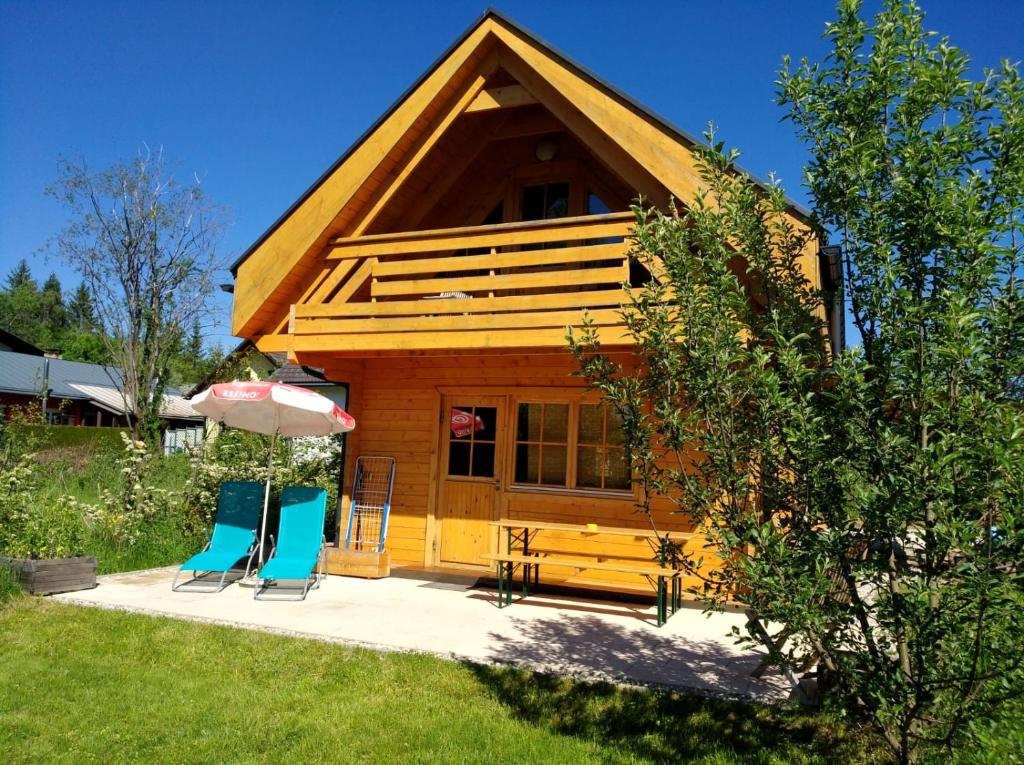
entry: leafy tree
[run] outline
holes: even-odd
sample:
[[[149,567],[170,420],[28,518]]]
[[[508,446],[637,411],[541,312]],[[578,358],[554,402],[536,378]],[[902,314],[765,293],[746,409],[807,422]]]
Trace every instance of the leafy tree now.
[[[205,198],[197,176],[182,184],[175,179],[161,152],[144,151],[131,160],[94,173],[81,161],[61,160],[59,178],[48,192],[67,207],[72,218],[53,244],[60,257],[80,274],[92,297],[98,328],[111,362],[122,370],[122,392],[135,438],[154,433],[158,425],[159,409],[181,339],[210,309],[214,275],[219,265],[216,248],[222,228],[220,211]]]
[[[62,345],[62,358],[72,361],[78,361],[87,363],[109,365],[110,361],[106,344],[100,336],[94,332],[84,331],[71,331],[65,335]]]
[[[639,208],[633,255],[661,277],[634,293],[623,315],[641,356],[637,371],[625,370],[602,353],[592,325],[569,341],[585,376],[621,413],[634,473],[645,497],[667,495],[702,528],[720,556],[720,568],[702,566],[700,557],[668,549],[705,582],[700,593],[716,603],[736,594],[790,639],[772,659],[791,668],[814,656],[831,688],[830,701],[868,715],[903,764],[966,742],[1024,689],[1024,574],[1024,415],[1018,389],[1024,374],[1021,212],[1024,200],[1024,90],[1015,68],[1005,65],[972,83],[966,55],[923,32],[922,15],[915,5],[889,1],[871,24],[860,17],[860,2],[841,2],[837,21],[826,28],[833,49],[820,66],[805,62],[780,74],[780,99],[812,151],[808,180],[819,220],[841,238],[845,255],[845,289],[862,344],[832,358],[824,341],[821,298],[806,279],[810,236],[788,222],[781,189],[760,190],[741,175],[719,144],[698,151],[708,192],[685,211],[667,215]]]

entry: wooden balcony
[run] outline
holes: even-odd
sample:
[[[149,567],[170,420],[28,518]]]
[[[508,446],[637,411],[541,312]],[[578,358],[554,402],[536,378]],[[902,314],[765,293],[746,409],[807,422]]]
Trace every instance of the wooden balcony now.
[[[583,308],[588,308],[606,343],[627,343],[618,311],[626,296],[622,286],[630,280],[627,237],[634,219],[630,212],[542,221],[342,238],[330,242],[328,265],[300,303],[293,305],[289,331],[294,352],[326,352],[347,355],[394,351],[431,351],[500,348],[564,348],[567,325],[580,325]]]

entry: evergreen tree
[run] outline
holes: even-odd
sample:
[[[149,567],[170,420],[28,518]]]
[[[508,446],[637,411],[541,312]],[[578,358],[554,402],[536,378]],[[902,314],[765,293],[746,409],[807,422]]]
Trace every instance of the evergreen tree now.
[[[6,291],[11,292],[20,289],[29,289],[33,292],[38,290],[37,284],[31,274],[30,268],[26,260],[22,259],[15,268],[12,269],[7,278]]]
[[[61,348],[69,326],[67,311],[63,301],[62,289],[59,279],[55,273],[51,273],[44,283],[38,298],[38,331],[40,344],[48,348]]]
[[[96,324],[96,316],[91,293],[85,284],[81,283],[75,290],[67,304],[68,315],[72,330],[81,332],[93,329]]]
[[[7,277],[5,290],[0,291],[0,316],[4,329],[33,344],[38,344],[43,340],[39,320],[40,296],[37,283],[32,276],[27,261],[22,259]]]

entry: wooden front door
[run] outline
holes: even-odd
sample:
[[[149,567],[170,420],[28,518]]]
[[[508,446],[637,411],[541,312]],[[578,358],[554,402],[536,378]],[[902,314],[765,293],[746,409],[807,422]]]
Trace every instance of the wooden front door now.
[[[501,431],[504,411],[504,398],[492,396],[445,396],[442,403],[442,441],[438,511],[438,544],[437,562],[442,565],[488,565],[480,556],[489,552],[494,532],[488,523],[496,519],[503,435]]]

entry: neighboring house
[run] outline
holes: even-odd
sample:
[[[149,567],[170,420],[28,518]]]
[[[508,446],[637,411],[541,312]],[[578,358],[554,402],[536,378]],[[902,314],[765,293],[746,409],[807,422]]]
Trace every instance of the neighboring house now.
[[[242,340],[207,377],[191,388],[193,395],[215,383],[233,380],[269,380],[311,389],[329,398],[343,408],[347,405],[348,386],[344,383],[335,382],[326,378],[323,369],[317,369],[290,363],[285,352],[260,352],[251,341]],[[218,433],[219,425],[211,420],[206,423],[204,439],[212,441]]]
[[[0,352],[12,352],[40,356],[45,355],[43,350],[7,331],[0,329]]]
[[[191,389],[195,394],[216,382],[224,382],[235,379],[252,380],[269,380],[316,390],[344,408],[347,401],[347,385],[327,379],[322,368],[314,368],[291,363],[284,352],[260,352],[250,340],[244,340],[229,353],[213,372]]]
[[[282,353],[295,363],[350,386],[348,406],[358,425],[349,436],[345,487],[351,486],[354,461],[359,454],[392,455],[398,460],[387,546],[394,564],[484,570],[484,555],[495,550],[498,536],[488,522],[501,518],[526,518],[564,524],[642,527],[615,416],[587,391],[565,346],[566,324],[579,325],[584,307],[590,310],[606,348],[628,367],[636,362],[617,309],[627,299],[621,283],[640,284],[655,277],[627,258],[631,202],[639,196],[664,208],[672,197],[685,205],[702,191],[691,138],[495,12],[486,13],[234,264],[233,332],[266,354]],[[652,554],[645,540],[628,536],[583,542],[593,552],[650,561]],[[564,569],[560,579],[572,583],[641,584],[638,575]],[[661,530],[689,531],[667,500],[654,500],[654,518]],[[801,264],[815,286],[827,288],[817,242],[807,250]],[[792,225],[807,230],[808,214],[793,205]]]
[[[47,420],[54,424],[122,427],[127,424],[125,407],[120,388],[120,371],[113,367],[47,357],[20,352],[0,351],[0,420],[7,419],[12,407],[45,405]],[[203,421],[174,389],[165,394],[161,415],[167,430],[194,428]]]

